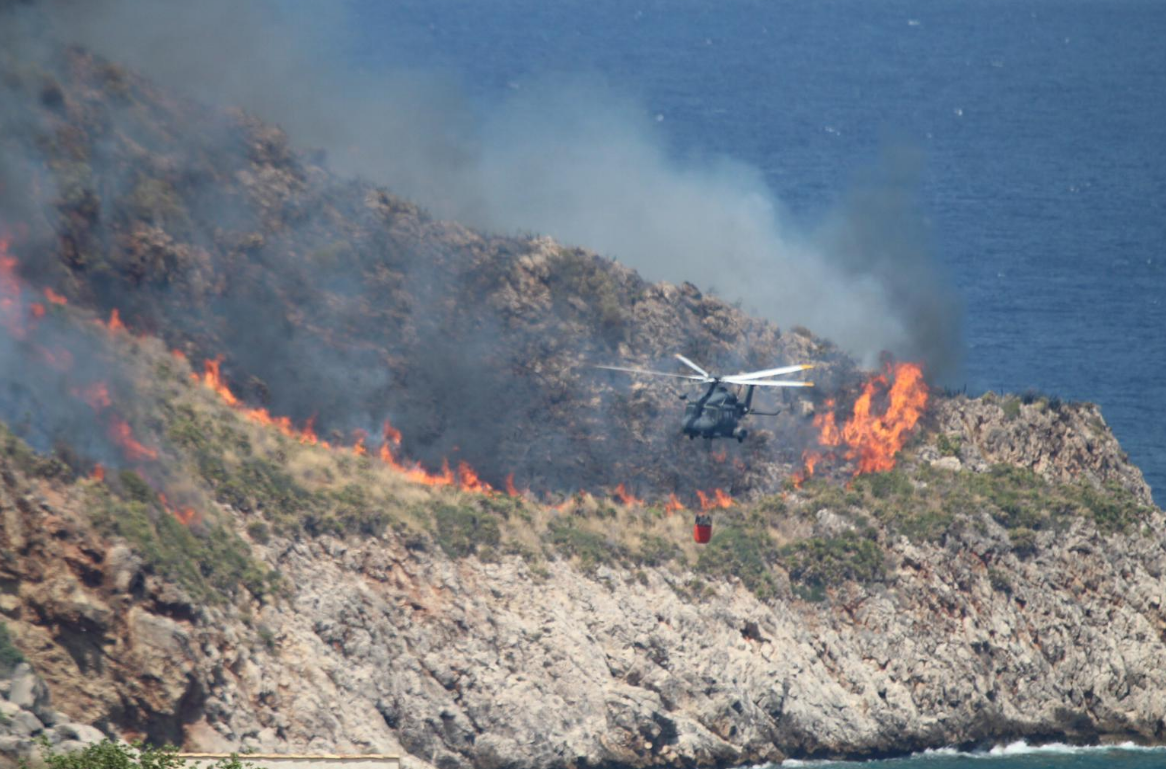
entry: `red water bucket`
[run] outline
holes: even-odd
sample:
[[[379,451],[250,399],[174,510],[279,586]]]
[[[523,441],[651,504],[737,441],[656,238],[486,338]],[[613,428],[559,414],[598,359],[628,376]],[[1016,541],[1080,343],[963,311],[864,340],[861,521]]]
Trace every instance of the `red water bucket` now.
[[[712,531],[712,527],[711,523],[705,524],[698,523],[694,525],[694,541],[701,544],[707,544],[710,540]]]

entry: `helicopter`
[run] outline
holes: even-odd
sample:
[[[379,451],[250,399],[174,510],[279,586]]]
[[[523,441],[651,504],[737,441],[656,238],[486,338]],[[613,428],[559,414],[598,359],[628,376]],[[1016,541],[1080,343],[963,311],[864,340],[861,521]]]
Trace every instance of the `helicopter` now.
[[[747,437],[749,431],[739,424],[749,414],[774,416],[781,412],[769,412],[753,411],[752,404],[755,387],[813,387],[813,382],[794,380],[773,380],[768,378],[811,369],[813,364],[798,364],[759,371],[739,373],[725,376],[713,375],[686,357],[678,353],[674,356],[682,363],[693,370],[696,374],[681,374],[632,368],[600,365],[596,368],[631,373],[678,378],[708,384],[707,388],[697,401],[686,403],[682,432],[691,440],[700,437],[710,441],[719,438],[734,438],[741,444]],[[746,391],[743,399],[727,385],[743,386]],[[684,394],[679,397],[687,401],[688,395]]]

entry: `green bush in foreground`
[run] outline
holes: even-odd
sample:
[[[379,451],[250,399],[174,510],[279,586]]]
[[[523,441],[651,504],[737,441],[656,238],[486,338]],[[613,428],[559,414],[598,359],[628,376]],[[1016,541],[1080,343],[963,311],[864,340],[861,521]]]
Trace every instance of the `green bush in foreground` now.
[[[184,769],[186,761],[177,755],[177,749],[172,746],[157,748],[146,746],[141,743],[128,744],[106,740],[77,751],[60,753],[43,736],[39,741],[42,763],[49,769]],[[234,754],[215,763],[213,769],[256,769],[254,764],[242,761]],[[27,762],[21,762],[22,769],[28,766]]]

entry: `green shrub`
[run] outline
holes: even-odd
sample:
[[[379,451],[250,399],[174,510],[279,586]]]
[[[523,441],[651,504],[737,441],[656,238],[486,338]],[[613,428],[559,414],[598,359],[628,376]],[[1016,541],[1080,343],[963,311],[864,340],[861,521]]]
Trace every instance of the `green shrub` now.
[[[1036,532],[1030,528],[1024,527],[1020,527],[1009,530],[1009,537],[1012,549],[1019,557],[1025,557],[1036,552],[1037,547]]]
[[[641,564],[652,567],[660,566],[678,557],[681,552],[677,544],[669,539],[654,535],[645,535],[642,540],[635,559]]]
[[[1001,405],[1005,416],[1008,421],[1013,421],[1019,417],[1021,409],[1021,400],[1015,397],[1010,397]]]
[[[1079,509],[1093,519],[1099,529],[1108,533],[1127,532],[1134,523],[1144,520],[1150,514],[1150,509],[1136,498],[1132,492],[1111,481],[1107,483],[1100,489],[1083,481],[1070,488],[1070,499],[1078,504]]]
[[[42,736],[38,741],[42,760],[48,769],[183,769],[187,763],[177,755],[177,748],[168,745],[160,748],[149,747],[139,742],[131,744],[106,740],[76,751],[61,753]],[[211,769],[256,769],[254,764],[240,760],[235,753],[229,757],[221,759],[213,765]]]
[[[698,571],[714,576],[735,576],[756,595],[764,601],[776,593],[776,583],[772,574],[771,565],[776,556],[775,548],[770,537],[765,531],[728,525],[716,529],[711,541],[702,549],[696,567]]]
[[[8,629],[4,623],[0,621],[0,674],[8,674],[15,666],[24,661],[24,658],[20,651],[13,645]]]
[[[260,544],[267,544],[270,540],[270,528],[267,523],[260,521],[253,521],[247,525],[247,532],[252,540]]]
[[[840,536],[828,538],[811,538],[794,543],[781,549],[779,559],[790,575],[791,580],[808,585],[831,586],[853,580],[862,583],[876,582],[885,578],[886,569],[883,551],[876,542],[855,532],[848,532]]]
[[[871,494],[878,499],[887,499],[893,497],[910,497],[914,491],[912,484],[904,471],[900,469],[895,469],[886,472],[872,473],[861,477],[862,483],[869,489]]]
[[[497,520],[493,515],[469,506],[456,506],[449,504],[440,504],[434,512],[435,534],[438,545],[451,557],[460,558],[474,554],[481,547],[488,546],[495,549],[502,540]]]
[[[962,437],[958,435],[949,435],[942,433],[938,435],[936,445],[939,452],[943,456],[958,456],[962,445]]]
[[[991,566],[988,570],[988,576],[991,587],[996,591],[1011,595],[1012,591],[1012,586],[1010,578],[1007,572],[1001,569]]]
[[[625,553],[619,545],[609,542],[607,538],[597,532],[579,527],[573,518],[553,520],[549,525],[546,538],[556,551],[569,557],[578,557],[585,568],[590,569],[600,564],[611,564],[621,561]]]
[[[124,496],[127,500],[144,504],[150,504],[157,501],[157,495],[141,476],[132,470],[121,470],[118,475],[119,484]]]
[[[204,522],[197,533],[181,523],[158,504],[115,498],[103,486],[91,489],[90,511],[96,525],[104,534],[123,537],[154,572],[177,582],[195,598],[210,603],[218,603],[242,587],[257,597],[266,596],[278,583],[278,575],[251,557],[249,546],[234,532],[214,522]]]

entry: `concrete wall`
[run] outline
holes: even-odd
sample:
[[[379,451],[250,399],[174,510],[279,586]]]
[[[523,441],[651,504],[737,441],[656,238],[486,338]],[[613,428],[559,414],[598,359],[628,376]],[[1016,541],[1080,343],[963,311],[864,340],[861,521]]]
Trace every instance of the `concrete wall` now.
[[[260,769],[400,769],[399,756],[383,755],[303,755],[243,754],[238,757],[245,764],[251,764]],[[221,760],[229,757],[229,754],[215,753],[182,753],[178,756],[184,760],[189,769],[208,769]]]

